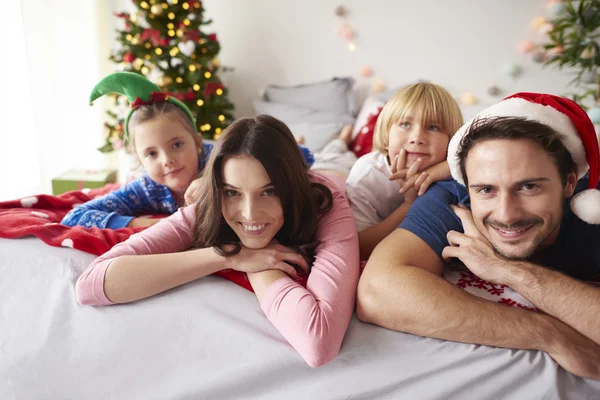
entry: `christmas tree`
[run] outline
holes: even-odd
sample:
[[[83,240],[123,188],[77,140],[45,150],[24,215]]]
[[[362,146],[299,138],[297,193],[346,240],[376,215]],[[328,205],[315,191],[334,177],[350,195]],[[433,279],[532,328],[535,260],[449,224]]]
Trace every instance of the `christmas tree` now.
[[[206,33],[202,30],[212,21],[204,19],[204,10],[201,0],[132,0],[138,11],[132,14],[123,12],[115,15],[124,22],[124,28],[117,31],[117,47],[109,58],[117,64],[118,70],[140,73],[158,85],[162,91],[184,102],[195,117],[198,131],[207,139],[217,139],[223,130],[233,119],[233,104],[227,99],[228,92],[217,75],[221,64],[217,56],[221,48],[215,33]],[[113,96],[115,104],[114,110],[108,111],[109,121],[105,123],[106,133],[106,142],[99,150],[103,152],[110,152],[123,147],[123,125],[128,106],[126,99],[120,95]]]
[[[581,104],[587,99],[592,100],[593,107],[598,107],[600,103],[600,48],[598,43],[600,23],[600,0],[589,0],[573,1],[569,0],[565,2],[552,2],[548,7],[550,18],[550,28],[548,32],[548,42],[543,45],[546,52],[546,65],[556,65],[560,68],[569,67],[576,73],[572,82],[579,90],[568,95]],[[597,115],[594,123],[600,122]]]

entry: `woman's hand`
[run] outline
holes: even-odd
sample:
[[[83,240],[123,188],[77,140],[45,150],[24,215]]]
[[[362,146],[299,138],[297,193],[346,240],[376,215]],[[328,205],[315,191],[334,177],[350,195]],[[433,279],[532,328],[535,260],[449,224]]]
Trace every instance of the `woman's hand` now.
[[[279,270],[285,273],[292,278],[297,278],[299,272],[291,264],[295,265],[301,272],[307,274],[309,269],[308,264],[304,257],[293,250],[277,243],[270,243],[267,247],[260,249],[250,249],[243,246],[238,254],[228,257],[228,268],[239,271],[249,273],[259,272],[267,270]]]

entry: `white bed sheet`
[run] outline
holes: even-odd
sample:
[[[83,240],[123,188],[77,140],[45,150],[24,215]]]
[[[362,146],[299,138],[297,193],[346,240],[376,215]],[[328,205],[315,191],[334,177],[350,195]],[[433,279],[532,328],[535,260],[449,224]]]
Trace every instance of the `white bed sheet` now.
[[[74,300],[74,281],[94,257],[76,250],[50,247],[34,237],[14,240],[0,239],[0,399],[309,399],[600,399],[600,381],[585,380],[567,373],[542,352],[503,349],[441,341],[391,331],[352,320],[339,357],[329,365],[316,369],[310,368],[264,317],[253,294],[230,282],[214,277],[208,277],[147,300],[132,304],[98,308],[79,306]]]

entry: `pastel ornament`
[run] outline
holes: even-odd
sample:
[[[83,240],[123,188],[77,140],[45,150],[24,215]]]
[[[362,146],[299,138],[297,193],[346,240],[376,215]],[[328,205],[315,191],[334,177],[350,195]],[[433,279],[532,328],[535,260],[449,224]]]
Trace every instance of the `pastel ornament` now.
[[[532,53],[532,61],[536,63],[542,63],[545,61],[546,57],[545,53],[542,51],[537,51]]]
[[[552,31],[554,29],[554,25],[550,23],[544,23],[539,27],[538,32],[543,35],[545,35]]]
[[[534,48],[534,47],[533,43],[529,40],[526,40],[520,43],[519,50],[520,52],[526,54],[531,52]]]
[[[344,6],[340,5],[341,6],[336,7],[335,12],[335,14],[339,17],[345,17],[347,14],[347,10]]]
[[[488,87],[487,92],[490,96],[499,96],[501,93],[501,91],[499,87],[493,84],[492,85]]]
[[[545,18],[542,16],[540,16],[533,19],[530,24],[532,29],[536,31],[538,31],[543,24],[547,22]]]
[[[593,124],[597,125],[600,124],[600,107],[592,107],[587,112],[589,117]]]
[[[564,52],[564,47],[562,46],[557,46],[547,51],[547,56],[551,58],[559,56]]]
[[[505,74],[510,77],[515,78],[519,77],[522,73],[522,68],[519,66],[515,64],[511,64],[505,67]]]
[[[372,76],[373,75],[373,71],[371,67],[369,66],[363,66],[362,68],[361,66],[360,72],[359,72],[361,76],[367,78]]]
[[[597,75],[595,71],[591,70],[587,70],[582,73],[581,78],[581,82],[582,82],[586,84],[591,84],[596,83],[597,79]]]
[[[594,45],[595,44],[590,44],[581,52],[580,57],[580,58],[585,60],[594,58],[596,55],[596,49]]]
[[[561,18],[566,15],[567,8],[565,4],[561,2],[553,2],[548,5],[547,9],[548,17],[553,20]]]
[[[478,101],[476,97],[474,96],[472,92],[467,92],[462,96],[461,101],[461,103],[465,105],[473,105],[478,103]]]
[[[355,37],[355,33],[352,28],[348,25],[347,24],[343,24],[339,31],[339,35],[343,38],[347,40],[353,40]]]
[[[384,91],[386,87],[386,85],[382,80],[378,80],[374,82],[372,86],[372,91],[375,93],[380,93]]]

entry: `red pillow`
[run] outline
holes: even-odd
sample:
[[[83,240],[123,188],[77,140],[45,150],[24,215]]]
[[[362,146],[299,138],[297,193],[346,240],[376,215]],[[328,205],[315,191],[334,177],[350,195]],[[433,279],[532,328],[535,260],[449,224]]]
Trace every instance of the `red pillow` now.
[[[350,145],[351,151],[358,157],[360,157],[371,152],[373,145],[373,141],[376,122],[379,115],[383,107],[378,107],[377,111],[369,116],[366,123],[359,131],[357,135]]]

